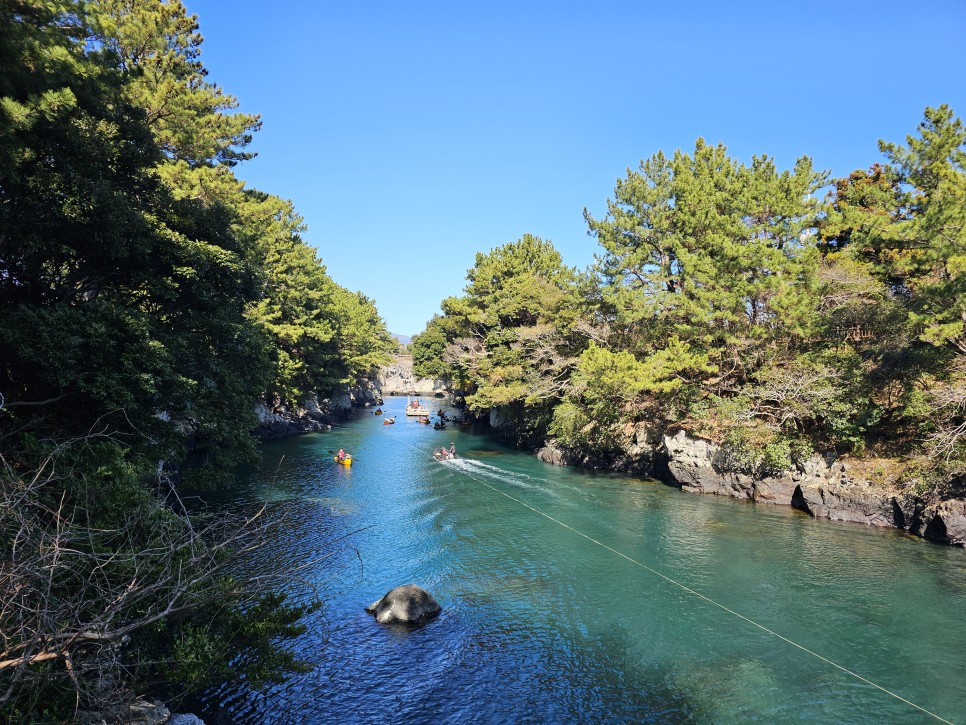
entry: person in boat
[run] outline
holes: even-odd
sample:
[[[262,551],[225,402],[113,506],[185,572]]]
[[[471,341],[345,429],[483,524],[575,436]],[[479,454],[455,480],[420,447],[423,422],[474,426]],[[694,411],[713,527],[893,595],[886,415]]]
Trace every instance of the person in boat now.
[[[434,451],[434,457],[438,460],[447,460],[448,454],[444,447]]]
[[[337,459],[340,461],[344,461],[346,457],[345,451],[341,448],[340,448],[337,454]]]
[[[451,442],[451,445],[449,450],[448,453],[449,456],[454,458],[456,457],[456,453],[455,442]]]

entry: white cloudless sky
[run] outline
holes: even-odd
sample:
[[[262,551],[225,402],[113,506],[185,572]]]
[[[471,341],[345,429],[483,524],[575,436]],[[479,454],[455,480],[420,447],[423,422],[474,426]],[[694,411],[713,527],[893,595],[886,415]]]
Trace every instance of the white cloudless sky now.
[[[769,155],[784,169],[804,154],[837,177],[882,160],[877,140],[901,142],[916,130],[926,106],[950,105],[959,117],[966,118],[966,0],[774,2],[654,2],[623,0],[584,2],[313,2],[309,0],[182,0],[198,18],[204,39],[202,58],[211,80],[239,99],[241,110],[262,114],[263,126],[250,147],[259,156],[235,169],[247,185],[291,200],[308,225],[305,240],[317,249],[335,282],[373,298],[391,331],[409,336],[422,330],[445,296],[460,294],[476,256],[530,233],[552,241],[568,265],[582,268],[591,263],[599,246],[586,232],[583,209],[602,217],[617,178],[657,151],[692,150],[697,137],[726,144],[731,155],[748,162],[755,155]]]

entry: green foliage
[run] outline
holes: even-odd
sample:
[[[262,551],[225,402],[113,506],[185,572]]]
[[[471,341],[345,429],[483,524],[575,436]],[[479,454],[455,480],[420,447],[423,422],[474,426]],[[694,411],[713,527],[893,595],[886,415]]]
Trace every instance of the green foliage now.
[[[336,328],[336,337],[341,364],[339,382],[346,383],[354,383],[359,376],[391,361],[397,345],[385,325],[373,301],[361,293],[354,293],[342,288],[336,288],[333,303]]]
[[[778,476],[789,470],[793,464],[793,441],[781,436],[762,435],[762,430],[733,428],[724,442],[731,464],[735,470],[747,473],[757,477]]]
[[[396,349],[372,301],[337,286],[301,236],[303,223],[287,201],[245,188],[232,172],[259,123],[256,116],[236,112],[237,102],[205,78],[196,19],[178,2],[12,0],[0,3],[0,355],[0,548],[24,579],[4,578],[0,612],[4,652],[27,657],[23,667],[0,667],[0,704],[29,719],[129,695],[133,687],[193,688],[240,673],[257,684],[302,667],[279,644],[299,631],[297,620],[307,610],[266,592],[258,582],[237,582],[224,571],[234,552],[254,545],[255,531],[230,530],[225,519],[194,523],[163,501],[173,488],[158,464],[180,462],[189,443],[202,463],[189,472],[208,483],[229,481],[239,460],[254,455],[255,402],[262,396],[289,401],[357,379]],[[66,647],[76,669],[64,667]]]
[[[905,285],[911,292],[911,320],[921,332],[921,339],[931,344],[953,346],[960,354],[966,354],[966,212],[966,128],[948,106],[926,109],[924,121],[919,125],[919,137],[907,137],[907,148],[884,142],[880,147],[892,163],[900,182],[907,187],[900,201],[909,212],[907,217],[894,223],[883,241],[897,251],[893,272],[902,276]]]
[[[244,518],[237,525],[214,516],[190,522],[164,507],[143,482],[152,462],[133,453],[130,447],[101,434],[58,445],[28,436],[0,467],[0,552],[10,574],[0,581],[0,625],[6,657],[41,658],[23,667],[0,666],[0,708],[40,714],[44,707],[70,714],[76,705],[107,707],[122,703],[132,691],[190,692],[230,677],[246,676],[256,683],[276,680],[285,673],[305,669],[281,644],[302,632],[298,620],[316,605],[292,606],[283,597],[264,592],[257,581],[240,581],[228,573],[235,557],[257,545],[260,529]]]
[[[291,605],[284,594],[267,593],[244,608],[232,608],[217,612],[199,613],[181,620],[168,620],[140,645],[141,654],[147,659],[163,658],[172,664],[162,672],[164,683],[149,683],[174,692],[198,692],[226,681],[244,679],[254,690],[282,682],[288,674],[310,672],[311,666],[275,643],[295,638],[305,632],[303,621],[306,615],[318,608],[317,604]],[[229,597],[238,584],[227,578],[218,583]],[[157,676],[151,669],[144,673]]]
[[[442,302],[443,316],[434,317],[423,334],[415,336],[411,345],[417,374],[449,378],[465,393],[466,405],[478,414],[497,407],[514,419],[517,440],[540,440],[550,422],[553,406],[559,401],[586,340],[575,330],[581,315],[580,278],[575,271],[564,266],[560,256],[551,243],[529,234],[517,241],[476,256],[476,264],[468,273],[464,296],[448,298]]]
[[[248,316],[271,341],[274,354],[274,375],[265,392],[269,400],[277,399],[285,403],[301,403],[309,392],[329,393],[337,377],[330,368],[337,364],[339,352],[335,340],[334,299],[337,287],[313,251],[301,239],[302,221],[288,202],[266,194],[248,192],[241,199],[245,233],[253,237],[263,266],[261,296],[248,311]]]
[[[203,40],[198,28],[197,16],[189,16],[181,0],[93,0],[90,4],[94,29],[99,40],[116,55],[119,66],[130,78],[124,87],[125,96],[132,105],[144,110],[156,145],[168,160],[178,160],[192,167],[216,163],[231,166],[254,155],[243,150],[261,124],[257,115],[233,112],[238,106],[237,100],[206,80],[207,73],[199,59]]]
[[[738,381],[758,366],[762,348],[808,337],[813,323],[818,256],[809,236],[823,208],[812,196],[825,180],[805,156],[797,162],[794,172],[777,172],[771,159],[757,156],[749,167],[729,158],[724,145],[710,146],[699,140],[692,156],[679,151],[670,160],[659,152],[619,180],[606,217],[599,220],[584,212],[591,230],[605,250],[598,267],[604,283],[603,296],[614,311],[616,327],[632,326],[640,331],[632,336],[625,334],[616,342],[644,358],[673,334]]]
[[[419,377],[432,379],[443,377],[450,374],[450,369],[444,359],[444,355],[448,345],[447,328],[451,326],[446,318],[439,315],[434,315],[423,332],[413,336],[408,348],[413,357],[413,371]]]
[[[927,108],[916,136],[907,137],[905,146],[879,141],[889,164],[851,175],[837,184],[833,212],[823,233],[829,244],[846,249],[848,264],[862,263],[867,276],[881,282],[881,288],[870,293],[870,289],[832,307],[829,319],[839,323],[844,318],[850,322],[850,344],[864,357],[866,377],[878,414],[867,418],[867,428],[910,449],[925,444],[938,478],[952,480],[966,467],[966,452],[962,448],[962,411],[960,404],[966,344],[966,233],[966,129],[949,107]]]
[[[742,470],[761,473],[802,461],[815,449],[861,452],[870,444],[908,453],[925,444],[942,476],[966,469],[962,395],[966,352],[966,236],[966,129],[946,106],[927,110],[918,134],[902,146],[880,143],[888,161],[837,181],[826,202],[817,196],[828,177],[803,156],[790,171],[779,171],[770,157],[754,157],[748,165],[729,156],[726,147],[697,140],[693,152],[657,153],[619,179],[603,219],[584,214],[602,250],[590,275],[568,271],[550,245],[532,236],[478,256],[464,295],[442,301],[443,312],[412,345],[421,372],[448,376],[465,388],[468,407],[480,413],[492,408],[537,411],[536,402],[553,410],[549,431],[566,446],[600,456],[619,453],[640,421],[677,423],[729,444]]]

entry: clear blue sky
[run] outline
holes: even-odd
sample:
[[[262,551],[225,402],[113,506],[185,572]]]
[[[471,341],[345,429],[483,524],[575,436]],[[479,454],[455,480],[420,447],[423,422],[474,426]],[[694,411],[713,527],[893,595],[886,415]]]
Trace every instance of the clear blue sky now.
[[[691,150],[697,137],[724,143],[739,160],[766,153],[787,169],[803,154],[838,177],[881,160],[877,140],[902,141],[916,129],[925,107],[946,103],[966,119],[966,0],[791,2],[652,2],[625,0],[530,2],[314,2],[307,0],[183,0],[199,18],[209,79],[240,99],[242,110],[261,113],[264,125],[251,146],[260,156],[236,169],[248,185],[291,200],[308,225],[306,240],[317,248],[333,279],[372,298],[393,332],[410,335],[422,330],[446,296],[460,293],[476,255],[531,233],[552,241],[570,266],[586,267],[598,249],[583,220],[583,208],[601,216],[618,177],[656,151]]]

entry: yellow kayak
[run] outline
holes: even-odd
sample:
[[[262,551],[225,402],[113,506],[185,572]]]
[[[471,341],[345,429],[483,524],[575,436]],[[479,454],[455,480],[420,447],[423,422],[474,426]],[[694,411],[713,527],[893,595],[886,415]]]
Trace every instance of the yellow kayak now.
[[[336,462],[346,466],[351,466],[352,462],[352,457],[348,456],[340,460],[337,455],[334,459]]]

